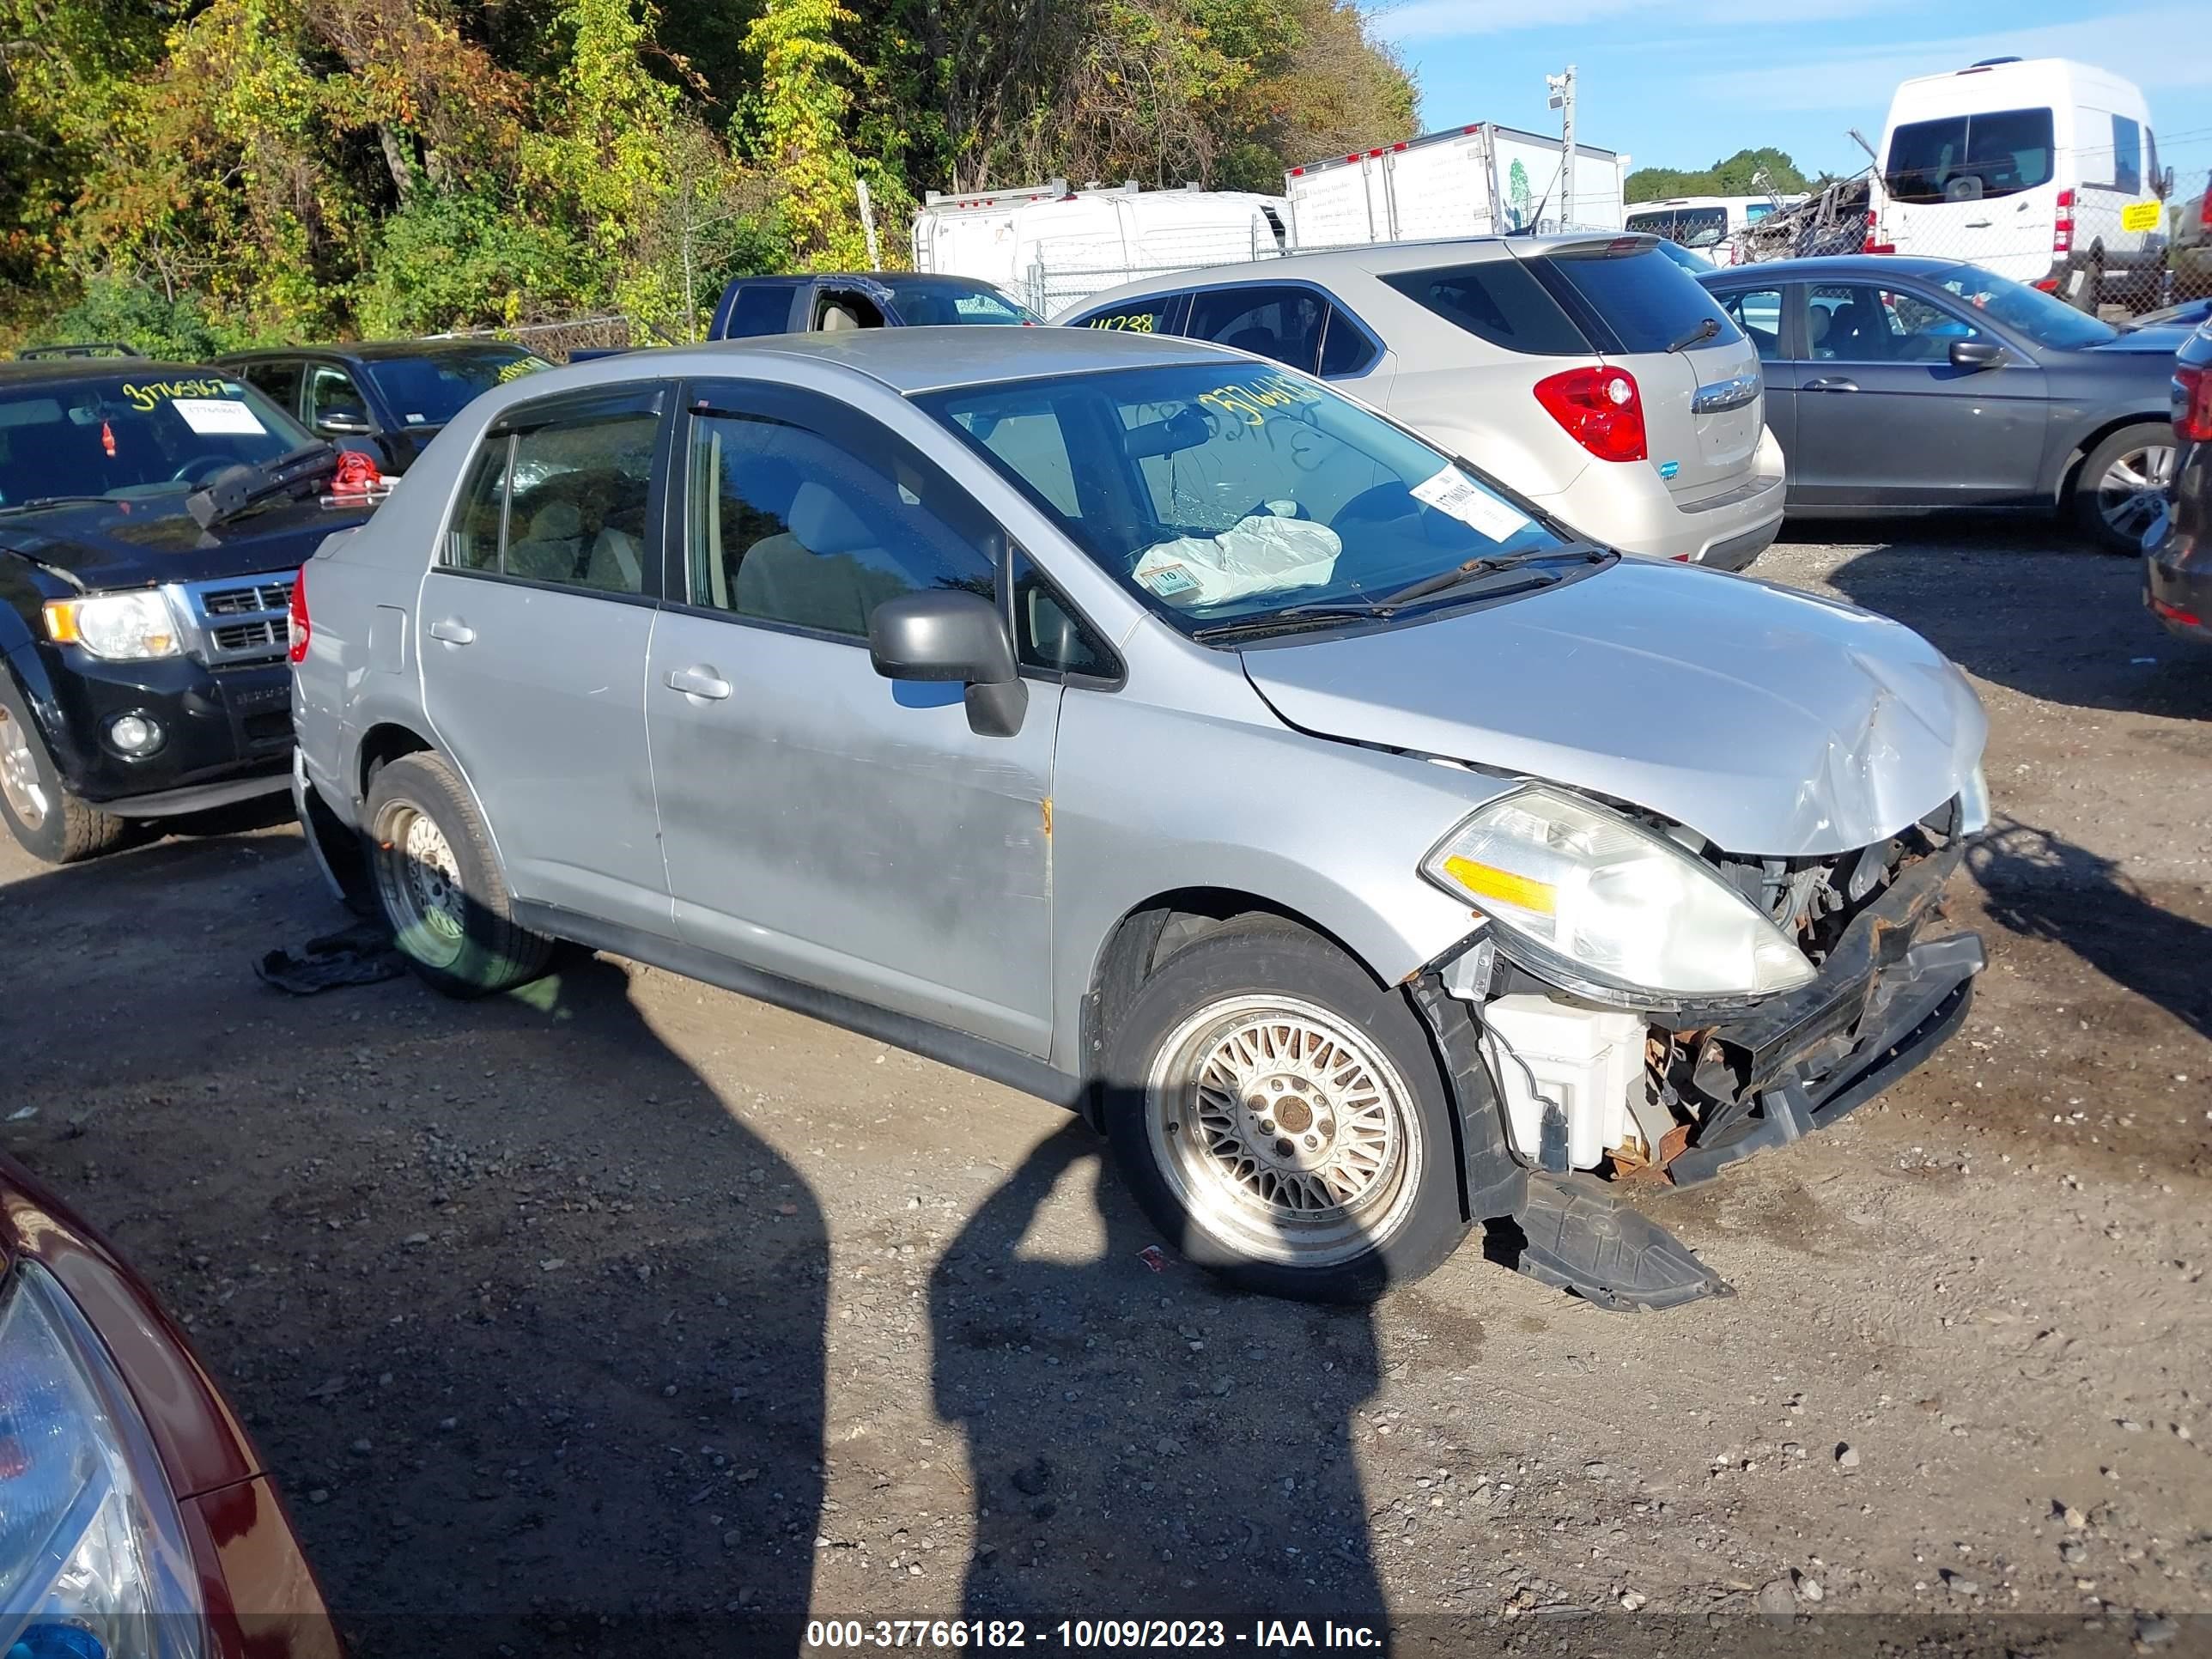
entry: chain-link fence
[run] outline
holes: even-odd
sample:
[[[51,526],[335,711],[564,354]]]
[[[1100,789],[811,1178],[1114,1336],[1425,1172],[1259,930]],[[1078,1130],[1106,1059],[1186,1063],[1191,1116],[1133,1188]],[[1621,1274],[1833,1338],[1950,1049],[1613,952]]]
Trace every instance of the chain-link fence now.
[[[449,339],[483,338],[511,341],[556,362],[565,362],[576,352],[619,350],[675,343],[650,325],[623,313],[606,313],[590,317],[520,325],[504,328],[453,331],[427,337]]]

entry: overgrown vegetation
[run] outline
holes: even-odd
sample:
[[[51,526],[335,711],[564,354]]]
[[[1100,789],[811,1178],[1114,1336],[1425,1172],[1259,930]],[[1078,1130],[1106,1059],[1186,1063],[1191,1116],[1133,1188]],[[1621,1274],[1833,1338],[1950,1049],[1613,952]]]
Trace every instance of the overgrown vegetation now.
[[[921,191],[1063,178],[1278,189],[1285,164],[1409,135],[1414,117],[1412,82],[1347,0],[688,0],[662,7],[646,0],[0,0],[0,339],[114,338],[187,357],[255,341],[507,325],[610,309],[684,337],[733,271],[865,265],[855,182],[870,185],[887,260],[902,257],[907,218]]]

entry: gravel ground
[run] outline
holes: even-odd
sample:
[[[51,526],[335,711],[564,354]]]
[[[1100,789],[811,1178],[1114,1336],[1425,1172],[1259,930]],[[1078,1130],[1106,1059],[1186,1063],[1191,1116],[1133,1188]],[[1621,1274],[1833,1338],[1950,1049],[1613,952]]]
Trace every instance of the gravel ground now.
[[[579,957],[525,994],[462,1007],[404,980],[295,1000],[257,983],[252,958],[339,924],[289,825],[220,827],[55,874],[0,848],[0,945],[12,1042],[4,1144],[80,1200],[184,1317],[283,1482],[331,1602],[362,1653],[789,1651],[799,1618],[1024,1619],[1033,1645],[1062,1648],[1061,1619],[1224,1616],[1227,1646],[1271,1651],[1266,1619],[1392,1629],[1403,1652],[1763,1650],[1790,1632],[1793,1651],[2203,1651],[2212,1645],[2212,657],[2187,657],[2143,619],[2131,564],[2081,553],[2033,524],[1962,530],[1875,526],[1858,545],[1785,541],[1757,573],[1899,616],[1962,663],[1988,702],[1997,827],[1958,896],[1993,957],[1971,1024],[1932,1064],[1834,1131],[1651,1203],[1740,1292],[1668,1315],[1613,1316],[1486,1265],[1477,1249],[1368,1311],[1326,1310],[1227,1295],[1152,1243],[1089,1134],[1052,1108],[792,1015],[621,961]]]

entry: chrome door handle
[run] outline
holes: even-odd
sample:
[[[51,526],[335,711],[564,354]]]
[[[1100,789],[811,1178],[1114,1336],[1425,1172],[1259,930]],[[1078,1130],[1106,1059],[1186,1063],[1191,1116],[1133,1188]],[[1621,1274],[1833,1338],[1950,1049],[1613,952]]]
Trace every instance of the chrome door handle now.
[[[665,684],[671,689],[702,700],[716,701],[728,699],[732,689],[727,681],[719,677],[714,669],[708,665],[696,665],[691,667],[671,671],[665,677]]]
[[[1802,389],[1808,391],[1842,392],[1857,392],[1860,388],[1855,381],[1846,377],[1824,377],[1814,379],[1805,383]]]
[[[460,646],[472,642],[477,636],[474,629],[459,620],[448,618],[432,622],[428,629],[431,637],[451,645]]]

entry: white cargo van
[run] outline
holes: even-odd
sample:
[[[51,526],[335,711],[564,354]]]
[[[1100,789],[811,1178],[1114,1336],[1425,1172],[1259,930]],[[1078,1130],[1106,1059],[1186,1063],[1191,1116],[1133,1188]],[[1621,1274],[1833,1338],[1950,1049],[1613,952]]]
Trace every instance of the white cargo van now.
[[[1289,207],[1283,198],[1248,192],[1141,189],[1136,183],[1073,189],[1056,179],[1041,185],[962,194],[931,191],[912,224],[912,252],[916,270],[978,279],[1018,295],[1037,313],[1048,316],[1098,291],[1146,276],[1272,256],[1285,251]]]
[[[1716,266],[1731,265],[1740,260],[1740,233],[1771,214],[1808,199],[1806,195],[1705,196],[1652,201],[1636,204],[1626,220],[1626,230],[1655,234],[1702,255]]]
[[[2146,101],[2136,86],[2106,70],[2062,58],[1998,58],[1954,72],[1908,80],[1897,88],[1886,124],[1866,251],[1959,259],[2058,294],[2087,311],[2106,296],[2145,305],[2156,291],[2165,252],[2162,199],[2172,185],[2160,167]]]

